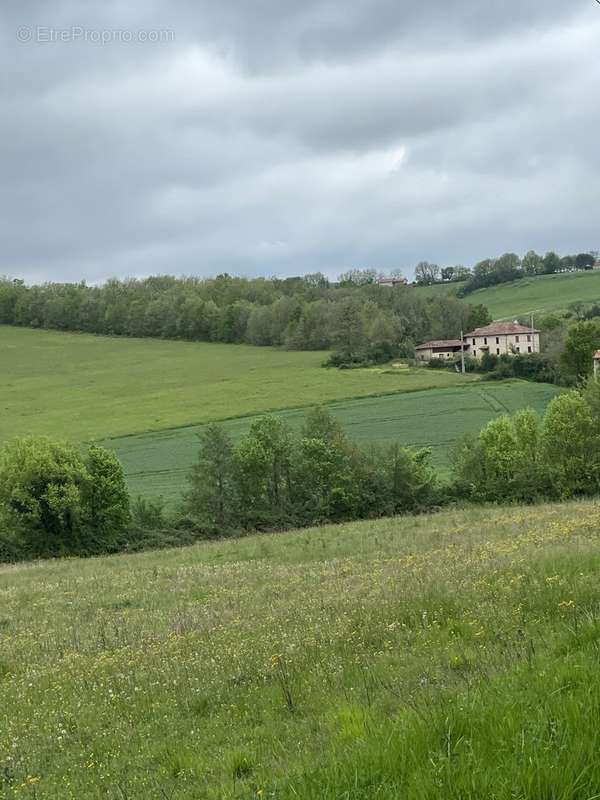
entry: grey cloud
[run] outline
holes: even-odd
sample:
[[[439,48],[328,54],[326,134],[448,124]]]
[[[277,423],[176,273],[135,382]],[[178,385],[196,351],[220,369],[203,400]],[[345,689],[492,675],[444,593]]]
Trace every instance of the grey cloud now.
[[[1,11],[0,56],[3,124],[0,130],[2,271],[35,280],[102,279],[108,276],[157,272],[211,274],[225,269],[246,274],[290,274],[318,269],[334,274],[347,266],[408,267],[424,256],[445,263],[467,263],[506,249],[550,248],[569,250],[596,247],[595,192],[599,177],[597,92],[600,64],[595,54],[600,28],[600,9],[596,3],[528,0],[491,5],[457,0],[432,4],[378,0],[258,2],[106,4],[54,3],[50,20],[47,3],[7,3]],[[167,44],[96,46],[79,42],[19,45],[13,34],[19,24],[112,28],[173,28],[176,40]]]

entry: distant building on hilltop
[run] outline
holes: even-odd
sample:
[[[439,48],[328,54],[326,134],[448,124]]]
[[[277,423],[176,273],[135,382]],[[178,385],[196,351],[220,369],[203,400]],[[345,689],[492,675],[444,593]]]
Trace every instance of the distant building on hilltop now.
[[[401,277],[381,277],[377,279],[377,284],[380,286],[386,286],[392,288],[398,285],[407,285],[407,278],[399,276]]]
[[[435,358],[449,359],[461,354],[461,348],[466,355],[476,358],[480,358],[486,353],[497,355],[510,355],[540,353],[540,331],[515,322],[494,322],[489,325],[478,328],[464,335],[462,340],[436,340],[424,343],[415,348],[417,360],[429,361]]]

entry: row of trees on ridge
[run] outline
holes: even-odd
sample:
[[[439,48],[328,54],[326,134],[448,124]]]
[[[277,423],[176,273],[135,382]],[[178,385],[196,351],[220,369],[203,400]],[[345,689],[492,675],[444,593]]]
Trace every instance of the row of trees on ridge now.
[[[480,288],[510,281],[529,276],[589,270],[593,269],[598,257],[597,253],[583,252],[573,255],[559,256],[555,251],[549,251],[543,256],[530,249],[522,258],[514,252],[508,252],[498,257],[485,259],[476,263],[472,269],[462,266],[441,267],[434,263],[423,261],[419,262],[415,269],[415,282],[419,285],[428,285],[447,282],[465,282],[457,293],[464,296]]]
[[[406,285],[391,289],[377,285],[360,271],[353,271],[337,284],[332,284],[321,274],[289,279],[245,279],[222,275],[212,279],[180,278],[161,276],[140,280],[111,280],[101,286],[53,283],[29,286],[18,280],[0,279],[0,324],[123,336],[152,337],[284,347],[296,350],[334,350],[341,355],[340,362],[355,363],[386,360],[392,357],[412,355],[416,343],[429,339],[455,337],[457,331],[488,322],[490,318],[486,308],[466,304],[453,297],[425,298]]]

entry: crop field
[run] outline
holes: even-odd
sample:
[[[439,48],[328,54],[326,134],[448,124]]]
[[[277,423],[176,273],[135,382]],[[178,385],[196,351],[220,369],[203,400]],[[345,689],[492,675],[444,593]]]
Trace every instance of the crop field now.
[[[196,545],[190,548],[83,560],[70,559],[0,568],[0,688],[0,797],[48,800],[249,799],[358,800],[439,800],[539,798],[593,798],[600,790],[600,672],[599,503],[587,502],[522,508],[486,508],[342,525]]]
[[[404,445],[432,448],[432,462],[443,471],[447,467],[449,447],[467,432],[475,433],[495,415],[507,412],[512,413],[523,407],[531,407],[541,412],[559,389],[553,386],[519,381],[502,383],[479,383],[445,389],[438,389],[332,403],[327,407],[343,425],[349,436],[358,443],[399,441]],[[169,503],[174,502],[185,488],[187,476],[197,456],[199,434],[204,426],[199,425],[107,440],[102,443],[115,451],[124,467],[132,495],[161,496]],[[251,416],[223,421],[224,427],[235,441],[247,431],[256,417]],[[306,414],[305,409],[279,411],[278,416],[296,429],[300,427]]]
[[[600,271],[583,272],[549,275],[532,277],[476,291],[464,298],[467,303],[485,305],[494,319],[511,319],[532,313],[541,313],[565,311],[571,303],[578,301],[589,303],[600,300]],[[430,287],[418,287],[416,291],[428,296],[438,294],[454,292],[459,284],[447,284]]]
[[[320,352],[293,352],[249,346],[106,337],[0,326],[0,442],[17,435],[40,434],[77,441],[158,429],[221,418],[353,397],[455,385],[462,381],[461,375],[424,369],[374,370],[328,370],[320,367],[327,354]]]

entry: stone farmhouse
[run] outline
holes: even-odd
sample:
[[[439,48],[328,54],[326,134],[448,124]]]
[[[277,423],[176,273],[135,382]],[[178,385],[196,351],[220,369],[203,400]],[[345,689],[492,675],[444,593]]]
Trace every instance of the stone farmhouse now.
[[[421,344],[415,348],[415,355],[418,360],[429,361],[434,358],[447,359],[451,359],[460,354],[462,344],[462,340],[434,340]]]
[[[405,277],[381,277],[377,279],[377,283],[379,286],[393,288],[400,285],[407,285],[408,281]]]
[[[480,358],[486,353],[497,355],[510,355],[540,353],[540,331],[515,322],[495,322],[477,329],[463,335],[463,340],[435,340],[423,343],[415,348],[416,358],[423,361],[429,361],[435,358],[448,359],[455,358],[460,355],[462,349],[466,355],[476,358]]]

